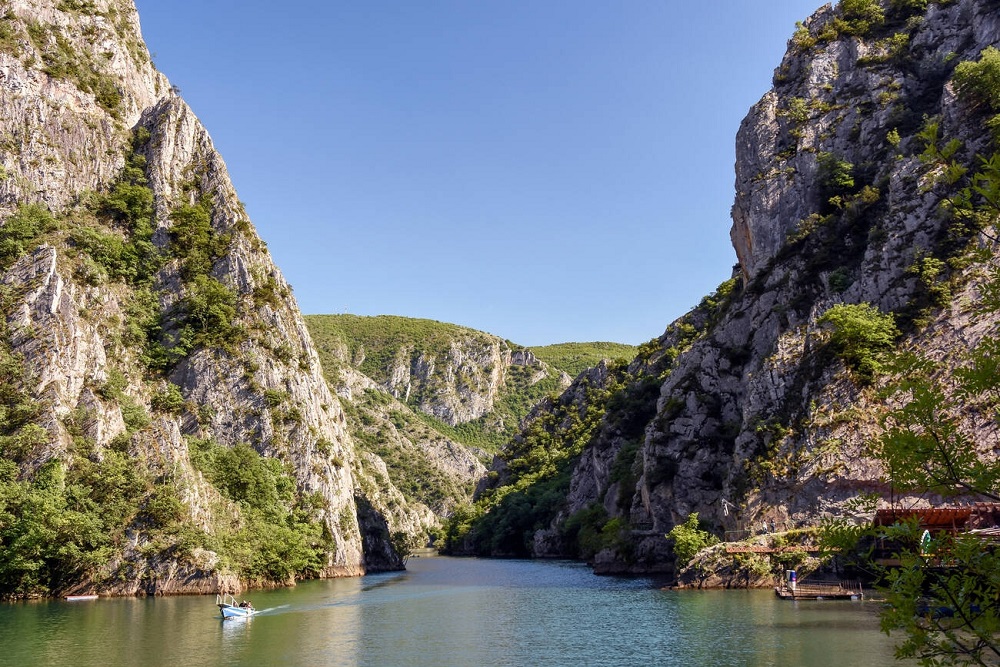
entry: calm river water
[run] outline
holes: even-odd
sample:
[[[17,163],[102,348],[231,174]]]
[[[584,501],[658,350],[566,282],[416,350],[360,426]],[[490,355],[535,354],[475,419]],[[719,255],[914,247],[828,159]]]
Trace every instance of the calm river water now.
[[[249,620],[220,620],[212,597],[101,600],[85,602],[48,601],[0,605],[0,665],[70,665],[74,667],[244,665],[415,667],[424,666],[727,666],[764,665],[864,667],[893,664],[891,642],[879,632],[875,602],[786,602],[767,591],[660,591],[647,579],[599,578],[579,563],[485,560],[427,557],[410,559],[408,571],[353,579],[305,582],[295,588],[251,593],[256,608],[268,610]]]

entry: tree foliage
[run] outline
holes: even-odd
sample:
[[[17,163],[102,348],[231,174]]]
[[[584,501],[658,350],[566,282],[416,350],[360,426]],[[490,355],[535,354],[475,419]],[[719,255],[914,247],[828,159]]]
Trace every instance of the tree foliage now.
[[[34,248],[41,237],[46,233],[52,230],[57,226],[57,222],[50,212],[43,206],[39,204],[26,204],[20,206],[14,214],[5,220],[0,228],[0,267],[9,267],[14,261]]]
[[[588,398],[581,405],[568,399],[565,403],[554,399],[548,409],[531,423],[521,436],[508,445],[503,454],[508,463],[505,476],[477,498],[471,510],[453,516],[447,531],[443,550],[453,552],[471,551],[480,555],[529,555],[533,532],[549,524],[563,506],[569,489],[570,475],[573,463],[596,433],[611,394],[620,387],[610,382],[603,388],[588,385],[582,389]]]
[[[879,0],[842,0],[838,3],[842,22],[840,26],[840,31],[850,35],[863,36],[882,25],[885,21],[885,14]]]
[[[719,539],[707,531],[700,529],[698,513],[694,512],[689,515],[683,524],[675,525],[666,536],[672,541],[673,551],[677,559],[678,566],[682,567],[688,563],[703,549],[719,542]]]
[[[959,93],[975,102],[984,106],[989,113],[994,114],[987,121],[987,127],[992,131],[994,144],[1000,144],[1000,94],[1000,49],[990,46],[982,51],[978,61],[965,61],[957,65],[954,72],[954,80]]]
[[[992,110],[1000,110],[1000,50],[993,46],[988,46],[981,52],[979,61],[965,61],[957,65],[954,72],[954,80],[960,92],[971,95],[977,98]]]
[[[959,495],[966,498],[1000,500],[1000,463],[987,452],[1000,444],[983,442],[976,427],[977,415],[988,415],[993,424],[990,430],[995,434],[1000,411],[1000,338],[989,334],[959,360],[954,368],[915,354],[904,356],[895,364],[895,380],[886,389],[887,404],[892,406],[883,420],[884,432],[871,446],[871,453],[885,466],[887,479],[895,489],[915,493],[931,492],[946,497]],[[995,546],[970,535],[935,535],[930,547],[920,547],[920,531],[915,524],[904,524],[874,533],[898,545],[899,566],[885,573],[888,606],[881,619],[885,632],[902,632],[903,640],[896,649],[900,657],[918,658],[923,665],[994,665],[1000,658],[1000,555]]]
[[[900,565],[886,573],[887,604],[882,614],[881,627],[888,633],[903,631],[904,638],[895,651],[898,658],[917,658],[922,665],[995,665],[1000,659],[1000,558],[994,548],[985,548],[982,540],[972,536],[940,534],[920,548],[923,531],[914,523],[905,523],[887,528],[880,536],[905,546],[899,552]]]
[[[324,565],[323,557],[331,538],[317,517],[324,506],[319,496],[298,493],[289,468],[276,459],[263,457],[247,444],[241,443],[231,448],[224,447],[210,440],[188,439],[192,462],[224,496],[240,507],[239,519],[230,526],[219,526],[215,534],[206,537],[206,545],[222,554],[229,566],[246,578],[259,580],[286,581],[295,576],[316,575]]]
[[[1000,390],[1000,375],[992,375],[1000,361],[1000,340],[990,339],[965,356],[965,363],[950,374],[954,384],[945,383],[941,378],[945,371],[941,366],[925,358],[909,357],[897,363],[899,380],[889,386],[888,395],[890,403],[896,406],[883,420],[884,432],[873,444],[873,452],[885,465],[894,484],[906,490],[929,491],[946,496],[964,493],[986,495],[1000,501],[1000,466],[982,457],[976,438],[958,417],[967,405],[977,403]]]
[[[899,332],[891,314],[884,314],[871,304],[837,304],[828,309],[817,321],[822,325],[828,325],[831,331],[830,344],[835,352],[864,381],[869,381],[881,371],[887,355],[892,349]]]
[[[202,198],[196,205],[184,204],[176,208],[171,214],[172,226],[170,230],[172,255],[182,260],[182,276],[187,280],[210,274],[215,261],[225,255],[231,242],[230,234],[217,234],[212,225],[212,212],[209,198]]]

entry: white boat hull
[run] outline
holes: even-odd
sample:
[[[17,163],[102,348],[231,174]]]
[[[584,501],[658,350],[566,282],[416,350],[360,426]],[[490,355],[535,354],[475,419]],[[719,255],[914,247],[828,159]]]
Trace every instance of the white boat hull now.
[[[250,605],[245,606],[237,603],[236,599],[230,594],[221,594],[216,596],[216,603],[223,618],[247,618],[252,616],[258,611]]]
[[[256,610],[253,609],[243,608],[236,606],[221,604],[219,606],[223,618],[246,618],[255,614]]]

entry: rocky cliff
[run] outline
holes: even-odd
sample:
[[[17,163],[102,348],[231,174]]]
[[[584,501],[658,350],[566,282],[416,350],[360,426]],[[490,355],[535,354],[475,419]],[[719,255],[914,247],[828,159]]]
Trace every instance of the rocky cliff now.
[[[348,315],[325,315],[307,317],[314,338],[331,366],[351,367],[371,378],[396,399],[448,428],[463,425],[467,444],[491,448],[507,440],[515,433],[528,410],[546,394],[561,391],[570,383],[570,376],[539,359],[529,350],[487,333],[436,321],[389,316],[367,317]]]
[[[2,592],[19,595],[89,582],[97,591],[124,594],[195,592],[303,576],[334,576],[402,566],[387,539],[389,531],[420,532],[422,519],[380,475],[381,462],[356,455],[339,400],[328,390],[308,331],[288,287],[253,228],[204,127],[151,62],[142,40],[135,6],[128,0],[10,0],[0,3],[0,195],[3,292],[6,410],[1,448],[7,517],[0,525],[0,547],[16,550],[28,523],[46,521],[11,499],[46,493],[66,510],[95,516],[97,532],[67,537],[87,557],[71,565],[54,556],[39,556],[45,576],[11,573]],[[114,463],[132,460],[137,465],[119,471],[132,484],[103,487]],[[14,404],[31,413],[26,419],[11,413]]]
[[[528,549],[536,555],[572,554],[592,557],[599,572],[670,571],[672,558],[664,534],[694,511],[720,534],[739,534],[765,521],[786,525],[814,525],[862,491],[889,496],[884,470],[866,455],[866,446],[880,431],[878,414],[885,404],[871,380],[833,354],[822,316],[837,304],[870,304],[893,317],[903,332],[902,346],[952,364],[997,323],[976,311],[984,279],[996,259],[995,244],[979,230],[996,222],[992,208],[961,217],[954,213],[960,190],[973,182],[986,189],[991,176],[974,175],[996,148],[988,126],[995,108],[955,86],[955,66],[988,57],[984,49],[1000,43],[1000,6],[994,0],[882,3],[871,1],[825,6],[798,28],[775,75],[773,88],[754,106],[738,131],[732,237],[739,261],[734,279],[655,341],[625,370],[619,387],[596,403],[607,412],[572,459],[565,504],[548,514],[552,523],[534,527]],[[609,406],[635,404],[644,421],[621,437]],[[967,417],[973,432],[989,430],[971,409]],[[627,389],[655,381],[656,395]],[[563,423],[550,431],[564,442],[569,431]],[[566,395],[582,410],[594,400]]]

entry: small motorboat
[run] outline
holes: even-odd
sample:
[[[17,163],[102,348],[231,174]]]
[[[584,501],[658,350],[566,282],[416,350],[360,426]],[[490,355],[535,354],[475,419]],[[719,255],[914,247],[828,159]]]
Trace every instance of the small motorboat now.
[[[217,595],[216,603],[219,608],[223,618],[247,618],[252,616],[258,612],[248,601],[239,602],[230,594]]]

